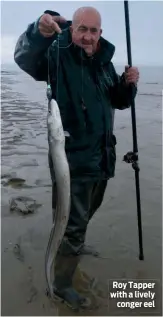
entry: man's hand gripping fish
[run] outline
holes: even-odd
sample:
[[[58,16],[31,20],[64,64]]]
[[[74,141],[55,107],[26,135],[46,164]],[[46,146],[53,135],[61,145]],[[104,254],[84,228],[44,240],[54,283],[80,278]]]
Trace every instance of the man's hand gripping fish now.
[[[45,272],[49,295],[53,298],[53,283],[51,277],[51,273],[52,265],[55,265],[55,260],[57,253],[65,232],[69,217],[70,207],[70,176],[69,167],[66,156],[65,149],[65,136],[63,128],[58,105],[56,101],[53,98],[49,103],[49,109],[47,117],[47,124],[50,150],[53,162],[54,169],[56,181],[57,193],[57,202],[54,221],[51,231],[48,243],[45,259]]]

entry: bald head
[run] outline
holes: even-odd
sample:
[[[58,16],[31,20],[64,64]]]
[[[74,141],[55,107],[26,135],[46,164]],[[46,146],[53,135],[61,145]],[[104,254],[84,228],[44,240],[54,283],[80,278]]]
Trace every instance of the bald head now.
[[[83,20],[87,19],[87,18],[96,20],[100,28],[101,26],[101,16],[99,12],[93,7],[81,7],[75,11],[73,15],[72,21],[72,25],[74,25],[74,26],[80,23],[82,23]]]
[[[101,27],[101,17],[99,12],[93,7],[82,7],[75,11],[75,12],[72,19],[71,34],[72,32],[72,41],[77,45],[84,49],[87,55],[91,56],[95,53],[100,36],[102,32]]]

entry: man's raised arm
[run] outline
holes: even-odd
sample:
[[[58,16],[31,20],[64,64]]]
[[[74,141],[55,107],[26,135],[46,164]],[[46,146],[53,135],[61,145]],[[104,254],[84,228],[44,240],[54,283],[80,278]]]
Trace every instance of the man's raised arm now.
[[[29,25],[27,29],[19,38],[16,45],[14,53],[14,59],[16,63],[20,68],[31,76],[38,81],[47,81],[47,71],[48,67],[47,56],[47,51],[49,47],[55,39],[58,33],[61,33],[61,30],[58,24],[67,22],[67,21],[56,12],[50,11],[46,11],[36,22]]]

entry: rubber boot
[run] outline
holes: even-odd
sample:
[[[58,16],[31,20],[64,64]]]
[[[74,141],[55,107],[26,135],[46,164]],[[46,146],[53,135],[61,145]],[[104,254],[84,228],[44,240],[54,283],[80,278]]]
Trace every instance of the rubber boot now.
[[[81,308],[87,308],[90,306],[90,302],[88,299],[81,295],[73,288],[72,283],[74,274],[80,259],[79,256],[72,255],[66,256],[65,256],[58,254],[56,260],[55,270],[54,291],[54,295],[58,297],[64,301],[68,306],[75,310],[79,310]]]
[[[88,245],[85,245],[85,243],[81,251],[81,255],[90,255],[96,257],[100,256],[99,255],[99,252],[98,252],[95,250],[94,249],[92,246]]]

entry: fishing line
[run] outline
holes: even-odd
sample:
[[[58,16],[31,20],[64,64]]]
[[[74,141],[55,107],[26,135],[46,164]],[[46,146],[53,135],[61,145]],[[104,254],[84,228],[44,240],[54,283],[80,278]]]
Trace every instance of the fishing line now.
[[[62,34],[57,34],[57,39],[54,40],[51,45],[53,45],[56,43],[57,50],[57,54],[56,71],[56,100],[58,104],[59,88],[59,62],[60,54],[59,50],[62,49],[66,49],[70,47],[73,43],[73,41],[71,41],[71,43],[66,46],[60,46],[60,41],[63,33],[68,31],[69,29],[69,27],[62,29]],[[50,82],[50,46],[48,49],[48,74],[47,91],[47,97],[49,101],[51,100],[52,96],[52,90]],[[81,63],[81,68],[82,86],[82,100],[83,98],[83,90],[84,74],[83,63],[83,59],[81,58],[82,62]],[[76,31],[81,24],[82,24],[83,20],[76,26]],[[82,47],[81,49],[81,56],[82,58]]]
[[[63,34],[57,34],[57,38],[52,44],[53,46],[56,41],[57,47],[57,63],[56,65],[57,69],[56,74],[57,72],[56,80],[57,84],[56,91],[56,101],[58,101],[59,91],[59,60],[60,54],[59,50],[62,49],[66,49],[70,47],[73,43],[71,40],[71,43],[69,45],[65,46],[60,46],[59,42],[62,35]],[[51,100],[52,96],[52,91],[50,83],[50,56],[49,52],[50,50],[50,46],[48,49],[48,81],[47,94],[48,100]],[[81,50],[81,69],[82,87],[82,100],[84,91],[83,91],[84,73],[83,63],[82,54],[82,47]],[[96,81],[96,85],[100,90],[100,84],[101,86],[102,82],[99,77],[99,86],[97,82]],[[69,30],[69,27],[67,27],[61,31],[63,33]],[[106,79],[107,77],[107,72],[103,69],[102,70]],[[83,20],[76,26],[76,31],[81,24],[82,24]],[[111,81],[110,75],[109,78]],[[84,12],[84,9],[83,10]]]
[[[68,31],[69,27],[64,28],[66,29],[62,29],[62,34],[57,34],[57,38],[53,41],[52,46],[56,45],[57,54],[56,59],[56,96],[55,98],[57,103],[59,104],[59,88],[60,90],[59,83],[59,78],[60,58],[60,49],[68,49],[73,43],[72,39],[70,43],[66,46],[62,46],[61,47],[60,42],[62,39],[62,35],[63,33]],[[48,107],[48,111],[51,111],[50,106],[50,102],[52,98],[52,88],[50,82],[50,51],[51,45],[48,49],[48,76],[47,89]],[[86,108],[84,102],[84,65],[83,61],[82,48],[81,49],[81,104],[82,108],[86,116],[86,111],[85,113]],[[102,72],[105,79],[106,80],[105,89],[109,89],[109,82],[112,86],[113,84],[112,79],[104,69],[102,66]],[[98,81],[96,80],[95,84],[98,90],[100,91],[103,85],[103,81],[101,80],[99,76],[98,77]],[[76,29],[81,25],[82,21],[76,27]],[[113,123],[112,121],[112,125],[113,127]]]
[[[56,62],[56,100],[58,104],[59,98],[59,88],[60,90],[59,83],[59,76],[60,58],[60,49],[66,49],[70,47],[73,43],[73,41],[71,41],[71,43],[66,46],[62,46],[61,47],[60,42],[62,39],[62,34],[59,34],[58,33],[57,38],[52,44],[53,46],[56,42],[57,55]],[[82,104],[83,110],[85,110],[84,101],[84,67],[83,62],[82,47],[81,50],[81,90]],[[109,81],[108,84],[111,83],[112,86],[113,84],[113,82],[111,78],[104,69],[102,66],[102,71],[105,79],[107,80],[105,81]],[[48,86],[51,90],[50,81],[50,77],[49,75],[50,69],[49,61],[50,57],[48,53]],[[98,83],[96,80],[96,85],[99,90],[101,89],[101,87],[103,84],[102,80],[98,77]],[[69,31],[69,27],[66,28],[62,30],[62,33]],[[82,22],[82,20],[80,24],[76,26],[76,30],[79,27]],[[108,89],[109,87],[105,83],[105,88]],[[50,49],[49,47],[48,52]]]
[[[50,105],[50,101],[52,98],[52,90],[50,82],[50,50],[51,46],[54,46],[56,42],[57,53],[56,70],[56,101],[58,104],[59,88],[59,62],[60,54],[59,50],[62,49],[66,49],[70,47],[73,43],[71,40],[71,43],[69,45],[65,46],[60,46],[60,44],[59,44],[62,34],[57,34],[57,39],[54,40],[51,45],[48,49],[48,72],[47,89],[47,97]],[[69,27],[68,27],[64,29],[63,28],[62,33],[68,31]],[[49,112],[50,110],[48,106]]]

